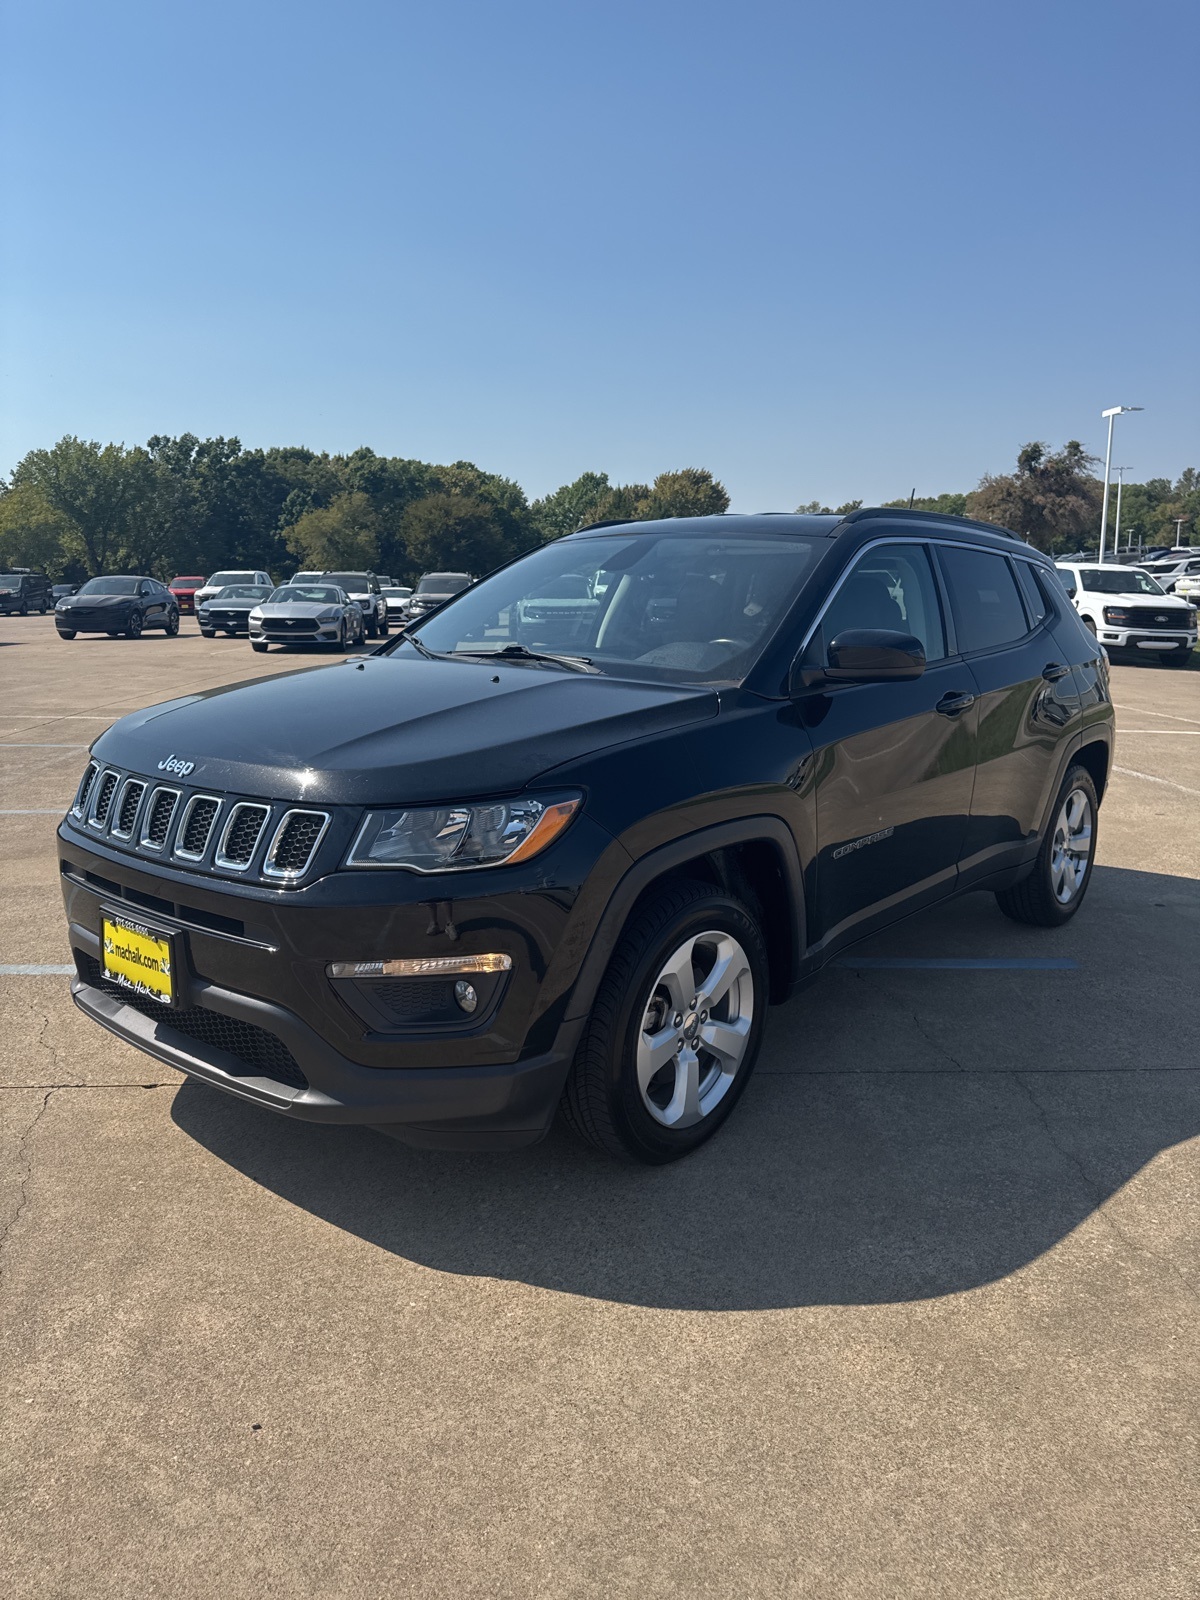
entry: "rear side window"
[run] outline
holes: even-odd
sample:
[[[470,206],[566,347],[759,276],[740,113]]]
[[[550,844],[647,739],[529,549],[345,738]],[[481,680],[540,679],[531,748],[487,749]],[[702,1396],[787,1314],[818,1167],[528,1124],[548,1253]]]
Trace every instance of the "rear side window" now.
[[[1006,557],[977,549],[946,545],[939,552],[947,577],[955,619],[959,649],[965,652],[995,648],[1022,638],[1030,629],[1013,572]]]
[[[1031,625],[1035,628],[1044,621],[1049,611],[1049,606],[1038,577],[1030,563],[1019,559],[1014,564]]]

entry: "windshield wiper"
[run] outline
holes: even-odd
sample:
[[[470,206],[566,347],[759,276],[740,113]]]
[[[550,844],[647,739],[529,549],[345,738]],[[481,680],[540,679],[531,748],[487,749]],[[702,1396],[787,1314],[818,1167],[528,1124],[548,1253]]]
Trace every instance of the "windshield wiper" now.
[[[599,674],[601,670],[592,663],[590,658],[529,650],[524,644],[510,643],[497,650],[457,650],[450,652],[450,656],[468,656],[480,659],[494,659],[525,660],[545,662],[588,674]]]

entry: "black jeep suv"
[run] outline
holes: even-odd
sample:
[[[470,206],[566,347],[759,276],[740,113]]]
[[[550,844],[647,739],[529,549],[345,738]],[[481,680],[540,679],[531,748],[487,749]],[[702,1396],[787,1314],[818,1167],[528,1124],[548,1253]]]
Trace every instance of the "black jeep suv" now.
[[[596,526],[538,549],[489,577],[369,658],[194,695],[124,718],[98,739],[58,839],[79,1007],[119,1036],[208,1083],[297,1119],[373,1125],[417,1145],[457,1148],[517,1146],[542,1136],[559,1106],[577,1130],[606,1151],[660,1163],[692,1150],[727,1118],[754,1068],[767,1013],[850,941],[958,891],[991,889],[1012,918],[1049,927],[1072,917],[1088,889],[1114,721],[1103,654],[1071,606],[1048,560],[996,527],[918,513],[862,510],[849,516],[732,516]]]

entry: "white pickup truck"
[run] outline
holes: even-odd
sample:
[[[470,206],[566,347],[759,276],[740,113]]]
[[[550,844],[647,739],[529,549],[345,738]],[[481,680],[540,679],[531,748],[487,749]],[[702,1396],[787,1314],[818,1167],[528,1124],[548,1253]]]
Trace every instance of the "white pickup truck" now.
[[[1145,570],[1113,563],[1101,565],[1061,562],[1056,569],[1071,599],[1086,625],[1108,649],[1154,653],[1163,664],[1186,668],[1197,641],[1197,610],[1186,601],[1167,594]]]

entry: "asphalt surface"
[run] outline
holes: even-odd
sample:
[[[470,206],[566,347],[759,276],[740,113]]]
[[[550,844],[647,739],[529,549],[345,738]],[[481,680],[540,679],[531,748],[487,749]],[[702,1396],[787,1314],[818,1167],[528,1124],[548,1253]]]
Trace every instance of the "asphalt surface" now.
[[[1112,670],[1121,732],[1088,903],[1067,929],[1044,933],[1007,922],[984,895],[920,916],[854,952],[855,962],[965,958],[1069,963],[1056,968],[843,966],[773,1016],[757,1074],[728,1129],[691,1159],[659,1172],[610,1165],[558,1132],[537,1149],[492,1157],[419,1154],[367,1132],[292,1125],[194,1084],[113,1039],[74,1011],[60,975],[0,975],[0,1441],[0,1591],[9,1596],[680,1596],[1194,1596],[1200,1589],[1199,1288],[1200,657],[1184,674],[1141,663]],[[91,739],[121,713],[187,690],[321,662],[198,637],[58,641],[49,618],[0,619],[0,967],[51,967],[68,962],[53,839]]]

